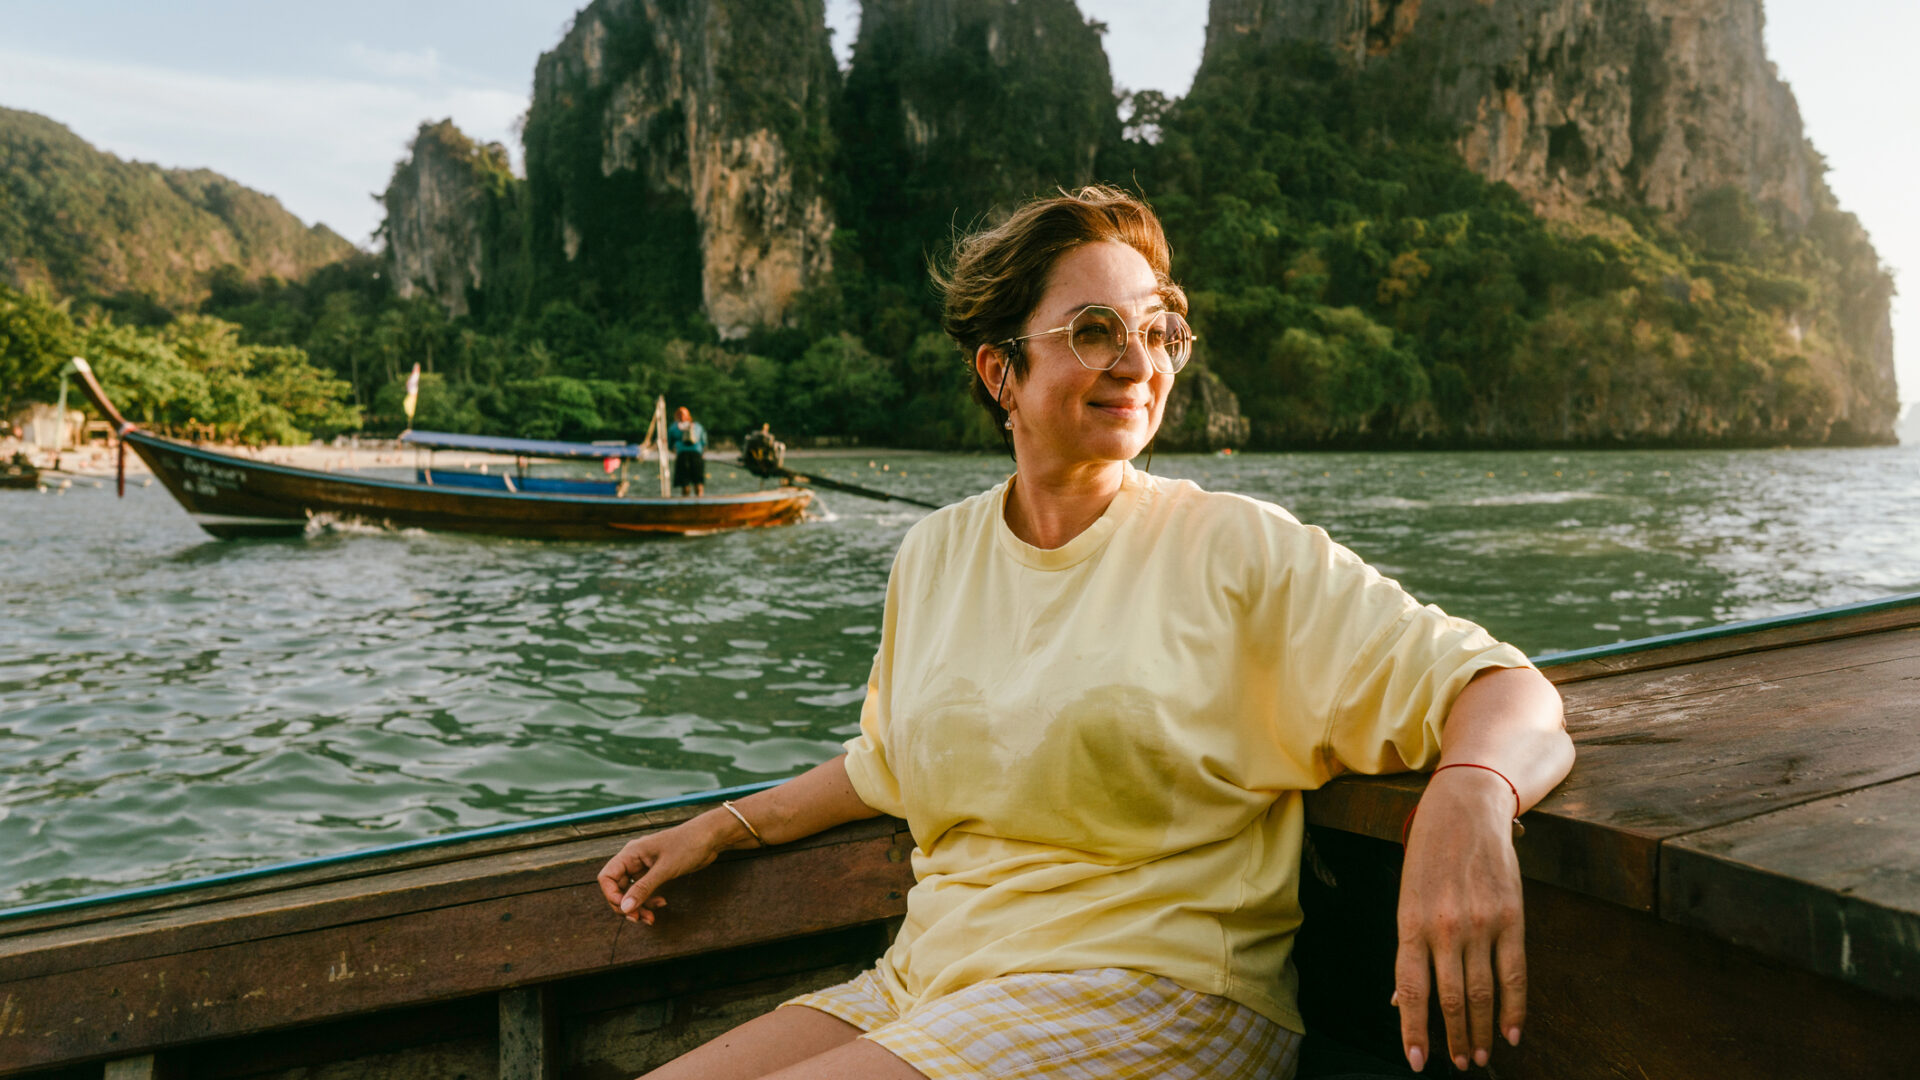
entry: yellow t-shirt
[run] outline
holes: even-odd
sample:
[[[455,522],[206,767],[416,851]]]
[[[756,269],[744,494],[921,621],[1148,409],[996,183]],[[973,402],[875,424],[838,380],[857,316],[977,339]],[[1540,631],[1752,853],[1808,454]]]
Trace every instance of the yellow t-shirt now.
[[[908,533],[895,560],[859,735],[847,743],[847,773],[866,804],[907,820],[916,844],[906,919],[877,969],[898,1010],[1005,973],[1123,967],[1167,977],[1192,990],[1230,998],[1293,1030],[1302,1030],[1289,955],[1300,917],[1296,889],[1304,822],[1301,794],[1345,770],[1373,773],[1428,767],[1438,758],[1442,723],[1455,696],[1480,669],[1527,666],[1526,656],[1473,624],[1420,604],[1349,551],[1273,505],[1127,469],[1122,489],[1098,522],[1057,550],[1021,542],[1003,522],[1007,483],[929,516]]]

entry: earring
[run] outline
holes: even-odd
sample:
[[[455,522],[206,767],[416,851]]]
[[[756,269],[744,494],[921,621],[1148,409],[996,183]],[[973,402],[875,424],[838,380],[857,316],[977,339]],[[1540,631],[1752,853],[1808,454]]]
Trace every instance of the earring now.
[[[1003,423],[1004,428],[1009,431],[1013,430],[1014,426],[1010,414]]]

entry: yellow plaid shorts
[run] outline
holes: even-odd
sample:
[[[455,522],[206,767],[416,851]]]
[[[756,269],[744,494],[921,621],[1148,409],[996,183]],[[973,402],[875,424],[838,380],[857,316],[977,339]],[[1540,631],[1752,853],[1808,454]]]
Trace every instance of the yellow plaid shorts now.
[[[1230,999],[1189,991],[1169,979],[1127,969],[1107,968],[1061,973],[1021,973],[990,979],[896,1014],[876,975],[871,970],[846,983],[791,999],[782,1006],[805,1006],[840,1018],[932,1080],[1018,1080],[1044,1077],[1050,1080],[1290,1080],[1295,1074],[1301,1036]]]

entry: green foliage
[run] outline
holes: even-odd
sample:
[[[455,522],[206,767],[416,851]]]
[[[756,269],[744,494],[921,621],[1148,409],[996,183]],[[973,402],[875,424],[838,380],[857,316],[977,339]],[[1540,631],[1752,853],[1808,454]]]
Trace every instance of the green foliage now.
[[[19,405],[34,399],[50,400],[57,391],[58,370],[71,355],[78,335],[64,303],[53,300],[43,289],[19,291],[0,284],[0,419],[11,415]]]
[[[836,435],[871,441],[884,441],[898,430],[892,414],[899,387],[886,362],[869,351],[858,337],[844,333],[816,341],[798,360],[787,368],[783,382],[788,398],[784,430],[803,436]]]
[[[1785,236],[1736,188],[1709,192],[1678,227],[1648,212],[1590,207],[1568,225],[1542,221],[1510,188],[1485,181],[1459,161],[1449,132],[1428,127],[1423,104],[1378,69],[1353,74],[1322,50],[1241,43],[1217,49],[1187,99],[1136,104],[1137,124],[1160,139],[1130,145],[1135,172],[1160,209],[1192,295],[1205,358],[1239,396],[1257,445],[1288,446],[1393,442],[1483,443],[1605,440],[1611,431],[1657,426],[1694,438],[1778,439],[1807,416],[1825,388],[1781,320],[1845,302],[1818,281],[1839,278],[1834,263],[1859,262],[1860,240],[1844,221],[1830,235]]]
[[[1609,443],[1618,431],[1665,431],[1691,441],[1799,441],[1819,435],[1843,383],[1875,379],[1891,282],[1856,220],[1824,201],[1805,228],[1791,228],[1736,188],[1704,193],[1680,221],[1637,207],[1592,205],[1553,223],[1464,165],[1415,84],[1381,63],[1357,72],[1323,50],[1225,39],[1183,100],[1144,91],[1116,104],[1099,34],[1069,0],[986,0],[961,7],[945,40],[923,33],[912,4],[870,4],[843,89],[803,0],[730,19],[716,114],[732,136],[771,130],[789,155],[795,185],[824,185],[836,208],[831,274],[808,281],[781,323],[723,343],[702,315],[701,236],[685,185],[687,115],[656,86],[630,167],[607,169],[609,117],[634,101],[678,6],[593,5],[603,25],[597,74],[558,53],[543,59],[524,133],[528,178],[515,180],[500,148],[475,145],[449,123],[423,125],[395,184],[429,152],[471,170],[484,283],[459,319],[428,298],[399,299],[376,259],[352,254],[286,282],[260,270],[257,243],[196,280],[199,316],[148,280],[64,308],[44,294],[0,291],[0,393],[37,393],[74,337],[142,420],[255,440],[352,427],[387,436],[402,428],[401,385],[415,362],[423,367],[418,427],[565,439],[639,438],[659,396],[690,408],[720,440],[769,422],[783,437],[993,450],[1001,436],[969,398],[972,371],[941,334],[925,267],[952,235],[1034,193],[1103,178],[1144,192],[1162,214],[1190,297],[1205,367],[1237,395],[1257,446]],[[56,124],[0,111],[0,250],[31,253],[4,268],[15,278],[86,279],[90,249],[51,223],[122,212],[78,205],[76,192],[154,178],[156,170],[78,154]],[[207,174],[162,174],[160,187],[242,234],[272,234],[272,208]],[[128,214],[156,216],[156,250],[196,250],[158,205],[130,196]]]
[[[292,266],[300,275],[352,255],[352,245],[323,226],[306,227],[274,199],[207,170],[173,170],[121,159],[93,148],[61,124],[32,113],[0,108],[0,279],[40,283],[71,299],[94,301],[150,322],[207,296],[210,275],[183,268],[235,265],[243,278],[257,280]]]
[[[360,409],[347,403],[348,384],[312,367],[303,351],[295,347],[242,344],[239,326],[205,315],[184,315],[158,332],[102,321],[88,327],[78,344],[124,415],[143,426],[194,436],[249,443],[306,441],[312,434],[329,435],[359,427]]]
[[[914,339],[896,368],[903,401],[888,442],[908,447],[998,451],[1004,444],[990,417],[971,399],[971,384],[975,377],[970,362],[943,333],[925,332]]]
[[[927,11],[913,4],[867,4],[835,122],[839,137],[840,223],[851,233],[860,260],[880,278],[923,297],[927,257],[940,254],[950,234],[1028,196],[1096,179],[1099,150],[1117,141],[1120,131],[1111,76],[1098,25],[1088,23],[1071,0],[985,0],[953,9],[951,35],[942,41],[926,32]]]

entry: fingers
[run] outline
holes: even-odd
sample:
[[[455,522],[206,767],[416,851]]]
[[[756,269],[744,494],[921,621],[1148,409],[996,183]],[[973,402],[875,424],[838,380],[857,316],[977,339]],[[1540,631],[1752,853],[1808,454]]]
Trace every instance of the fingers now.
[[[597,878],[602,896],[617,914],[631,922],[653,925],[656,912],[666,905],[665,899],[655,895],[666,883],[711,864],[718,850],[707,831],[692,826],[699,818],[672,828],[641,837],[630,842],[602,868]]]
[[[644,899],[632,898],[623,901],[622,916],[630,922],[639,923],[651,926],[655,923],[655,912],[667,905],[666,898],[655,895]]]
[[[1423,939],[1402,937],[1397,951],[1395,977],[1396,990],[1392,1000],[1400,1012],[1402,1044],[1410,1067],[1416,1072],[1422,1071],[1429,1056],[1427,1029],[1429,977],[1429,954]]]
[[[1432,958],[1434,977],[1434,993],[1439,1003],[1445,1027],[1449,1056],[1457,1069],[1467,1069],[1471,1057],[1465,1001],[1466,993],[1464,975],[1459,954],[1455,952],[1435,952]]]
[[[1466,1027],[1470,1042],[1456,1047],[1455,1053],[1469,1050],[1474,1064],[1484,1066],[1488,1063],[1493,1036],[1496,997],[1490,945],[1484,948],[1477,944],[1466,953],[1464,968],[1466,991]]]
[[[604,898],[609,906],[618,912],[624,891],[631,882],[631,875],[636,867],[629,865],[627,849],[624,849],[605,864],[597,876],[597,882]]]
[[[1496,961],[1500,990],[1499,1029],[1510,1045],[1518,1045],[1526,1016],[1526,992],[1527,988],[1523,921],[1517,913],[1512,922],[1503,928],[1496,942]]]

